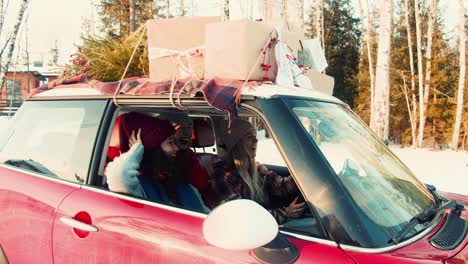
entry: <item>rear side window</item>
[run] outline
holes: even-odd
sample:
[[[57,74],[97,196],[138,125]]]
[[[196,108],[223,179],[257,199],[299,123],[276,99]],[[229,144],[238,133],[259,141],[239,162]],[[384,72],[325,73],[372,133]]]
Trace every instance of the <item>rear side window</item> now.
[[[0,162],[8,165],[17,167],[49,176],[61,178],[65,180],[80,183],[85,183],[92,153],[100,122],[105,109],[106,100],[84,100],[82,101],[27,101],[16,114],[10,128],[0,139]]]

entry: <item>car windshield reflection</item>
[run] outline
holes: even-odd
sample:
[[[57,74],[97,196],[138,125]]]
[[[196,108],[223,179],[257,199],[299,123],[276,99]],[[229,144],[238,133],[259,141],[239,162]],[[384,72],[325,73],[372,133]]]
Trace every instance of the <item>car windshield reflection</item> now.
[[[432,201],[431,195],[423,184],[417,180],[411,172],[350,110],[341,105],[330,103],[301,100],[290,100],[291,109],[325,157],[337,176],[355,201],[368,217],[389,235],[389,239],[396,234],[415,216],[431,205]],[[416,232],[422,230],[422,226],[416,228]]]

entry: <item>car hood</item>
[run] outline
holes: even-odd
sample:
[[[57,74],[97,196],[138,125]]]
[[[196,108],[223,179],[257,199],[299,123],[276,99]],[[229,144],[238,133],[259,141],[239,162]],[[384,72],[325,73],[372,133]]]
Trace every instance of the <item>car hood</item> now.
[[[466,196],[458,194],[451,193],[447,192],[437,191],[437,193],[446,198],[450,200],[455,200],[465,205],[465,209],[466,208],[468,207],[468,196]]]

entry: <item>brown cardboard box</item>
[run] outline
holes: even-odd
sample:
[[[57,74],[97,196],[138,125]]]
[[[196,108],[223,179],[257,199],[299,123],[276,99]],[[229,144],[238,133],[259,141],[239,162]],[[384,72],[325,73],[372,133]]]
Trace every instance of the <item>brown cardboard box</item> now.
[[[303,30],[287,31],[289,30],[282,30],[280,34],[281,35],[280,39],[288,44],[288,45],[291,49],[293,54],[297,59],[298,56],[298,52],[303,49],[302,48],[300,42],[304,40],[305,38],[305,31]]]
[[[274,54],[274,47],[266,49],[266,62],[263,61],[262,50],[271,38],[271,34],[276,37],[275,29],[271,26],[264,23],[246,20],[220,22],[206,25],[205,56],[205,79],[209,79],[215,77],[240,80],[263,80],[265,75],[270,80],[275,80],[277,69]],[[271,64],[271,69],[265,73],[261,66],[262,63]],[[249,74],[253,69],[253,71],[249,79]]]
[[[214,23],[222,21],[220,17],[176,17],[178,18],[147,20],[148,38],[148,48],[150,75],[150,80],[156,82],[170,80],[177,74],[176,78],[181,78],[190,77],[191,73],[187,68],[191,68],[196,78],[203,79],[204,63],[204,56],[205,26],[210,23]],[[183,55],[184,51],[190,51]]]
[[[311,81],[312,83],[312,87],[317,90],[326,94],[331,95],[333,94],[334,86],[334,78],[330,76],[321,73],[312,69],[310,69],[305,74]]]
[[[294,56],[298,57],[298,51],[302,50],[300,42],[305,39],[305,30],[301,28],[294,26],[290,25],[282,20],[271,20],[269,21],[263,22],[276,28],[280,36],[280,40],[286,42],[291,49]]]

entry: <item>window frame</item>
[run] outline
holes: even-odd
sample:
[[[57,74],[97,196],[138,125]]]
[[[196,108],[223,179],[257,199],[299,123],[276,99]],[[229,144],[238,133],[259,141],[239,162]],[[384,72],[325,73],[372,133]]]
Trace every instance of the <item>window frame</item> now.
[[[32,175],[53,180],[53,181],[60,182],[70,185],[80,185],[86,183],[90,176],[90,169],[95,149],[97,136],[101,130],[101,125],[108,103],[101,99],[91,98],[89,99],[68,99],[46,100],[28,100],[20,109],[13,119],[7,132],[8,138],[0,142],[0,153],[6,145],[8,145],[11,137],[14,133],[10,133],[10,130],[14,130],[18,122],[25,118],[17,115],[22,115],[24,111],[30,111],[28,106],[32,104],[37,105],[35,104],[57,103],[54,108],[58,109],[69,106],[66,102],[75,101],[95,101],[94,107],[91,111],[89,107],[83,107],[85,114],[83,121],[91,118],[96,115],[90,113],[102,106],[102,114],[100,119],[96,118],[96,122],[97,126],[95,132],[96,134],[90,143],[90,152],[87,161],[83,161],[79,166],[82,166],[83,174],[81,183],[79,180],[71,180],[57,175],[55,176],[33,171],[23,168],[1,162],[0,166]],[[81,123],[77,138],[76,136],[77,141],[90,140],[84,137]],[[84,150],[77,150],[75,147],[72,152],[71,160],[73,160],[75,156]],[[100,106],[97,104],[103,104]]]
[[[106,189],[100,184],[96,184],[95,180],[103,176],[106,159],[112,133],[116,118],[122,113],[132,111],[137,111],[156,114],[165,109],[174,109],[169,105],[157,103],[151,105],[143,104],[132,104],[117,106],[111,103],[113,106],[109,108],[106,118],[107,120],[103,124],[99,139],[102,149],[99,156],[96,152],[93,161],[97,163],[93,167],[95,171],[86,184],[86,189],[94,190],[114,196],[122,197],[126,197],[132,200],[137,200],[145,204],[151,204],[161,208],[171,208],[178,212],[185,212],[189,215],[202,215],[207,216],[207,214],[190,210],[182,207],[157,202],[148,200],[138,197],[134,197],[130,195],[116,193]],[[299,186],[298,182],[290,169],[284,153],[278,143],[278,140],[262,112],[255,105],[255,101],[239,104],[239,116],[243,116],[246,113],[259,119],[263,124],[266,131],[274,141],[275,146],[278,150],[296,184]],[[336,242],[330,239],[327,233],[322,228],[323,223],[318,215],[314,206],[308,203],[310,209],[319,226],[319,234],[306,233],[296,230],[280,227],[281,232],[298,238],[329,245],[336,246]],[[215,122],[213,116],[226,116],[226,113],[217,112],[206,104],[205,107],[199,107],[189,108],[189,116],[194,117],[208,117],[212,123],[215,136],[215,145],[219,143],[218,138],[222,132],[219,127],[219,123]],[[202,110],[208,110],[207,112]]]

